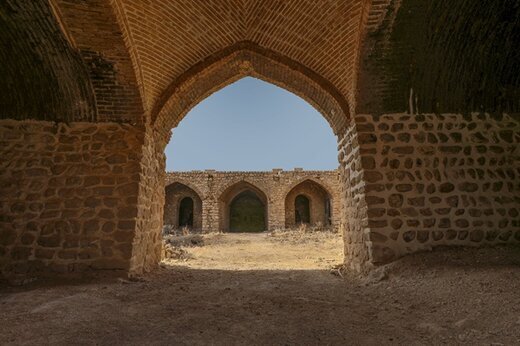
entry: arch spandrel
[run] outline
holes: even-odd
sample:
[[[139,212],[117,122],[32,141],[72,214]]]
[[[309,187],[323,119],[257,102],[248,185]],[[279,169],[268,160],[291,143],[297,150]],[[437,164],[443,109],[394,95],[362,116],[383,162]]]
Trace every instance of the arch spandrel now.
[[[299,186],[307,182],[309,182],[318,186],[319,187],[328,195],[330,199],[333,199],[334,194],[332,192],[333,190],[327,184],[322,181],[317,180],[310,177],[306,177],[299,180],[288,186],[285,190],[283,194],[284,198],[292,191]]]
[[[182,178],[175,177],[175,179],[170,180],[172,181],[167,181],[165,185],[165,189],[169,189],[167,188],[175,184],[179,184],[185,186],[185,187],[190,189],[202,200],[204,200],[204,195],[200,189],[198,187]]]
[[[246,180],[241,180],[237,181],[233,181],[219,189],[216,195],[219,201],[224,202],[229,202],[235,197],[242,192],[247,190],[251,190],[255,192],[262,201],[267,205],[269,200],[268,195],[263,189],[257,186],[257,185]]]

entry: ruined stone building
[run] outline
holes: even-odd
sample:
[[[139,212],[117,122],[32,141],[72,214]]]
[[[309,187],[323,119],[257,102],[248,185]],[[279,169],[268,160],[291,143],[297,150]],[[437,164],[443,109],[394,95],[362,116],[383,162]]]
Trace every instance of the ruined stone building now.
[[[206,1],[136,0],[6,0],[0,2],[0,240],[0,272],[2,276],[49,275],[106,269],[132,275],[153,270],[160,260],[166,181],[164,151],[172,130],[194,106],[210,94],[247,75],[259,78],[298,94],[316,108],[329,123],[338,141],[339,181],[337,191],[319,183],[332,197],[331,217],[344,235],[346,266],[356,271],[392,261],[404,255],[438,246],[482,246],[520,242],[520,8],[518,1],[432,0],[210,0]],[[230,221],[215,216],[220,197],[228,201],[245,185],[269,211],[272,202],[282,208],[264,221],[266,228],[292,223],[291,212],[283,214],[283,196],[273,197],[267,187],[246,180],[223,195],[199,193],[199,199],[216,204],[198,224],[203,228],[215,223],[227,228]],[[197,179],[189,177],[185,185],[196,192]],[[219,183],[220,173],[213,173],[215,188]],[[194,198],[194,216],[201,203]],[[280,180],[291,174],[282,172]]]
[[[341,189],[338,171],[306,171],[299,169],[292,171],[285,171],[275,168],[272,172],[218,172],[210,170],[202,171],[167,173],[164,214],[164,224],[177,228],[188,227],[194,230],[203,231],[258,232],[295,227],[301,224],[316,226],[338,228],[341,221]]]

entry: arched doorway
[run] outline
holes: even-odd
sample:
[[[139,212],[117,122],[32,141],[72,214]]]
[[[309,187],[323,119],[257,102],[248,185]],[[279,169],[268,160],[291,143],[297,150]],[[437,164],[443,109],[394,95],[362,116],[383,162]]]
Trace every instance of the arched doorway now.
[[[247,190],[242,192],[235,197],[230,204],[229,213],[229,232],[261,232],[265,230],[265,206],[258,196],[252,190]]]
[[[193,227],[194,211],[194,206],[193,199],[190,197],[185,197],[181,200],[179,210],[179,215],[178,220],[179,218],[178,226],[181,227],[187,227],[191,228]]]
[[[304,223],[307,224],[311,223],[310,214],[310,202],[308,198],[304,195],[300,194],[295,199],[294,205],[295,213],[295,223],[298,224]]]
[[[227,232],[261,232],[267,230],[268,226],[267,219],[267,211],[268,207],[266,194],[259,188],[245,181],[241,181],[226,188],[221,194],[219,200],[220,230]]]
[[[322,185],[312,180],[307,179],[294,186],[287,194],[285,200],[285,219],[286,227],[290,228],[302,223],[304,224],[329,226],[331,223],[331,195]]]
[[[184,184],[179,182],[174,182],[166,186],[165,191],[165,200],[163,220],[165,226],[171,227],[172,229],[187,227],[195,231],[202,231],[202,199],[196,191]]]
[[[288,90],[301,97],[316,108],[330,124],[333,132],[338,138],[341,153],[338,157],[342,166],[350,142],[346,136],[350,135],[346,130],[350,125],[350,107],[347,101],[331,82],[299,63],[270,50],[266,50],[256,45],[245,42],[231,46],[224,50],[215,53],[208,59],[195,65],[188,71],[172,80],[170,85],[166,88],[151,112],[153,128],[158,151],[163,151],[170,137],[171,132],[194,106],[216,91],[246,76],[258,78]],[[230,230],[230,203],[237,193],[230,197],[220,198],[216,201],[219,207],[219,218],[208,218],[208,224],[212,225],[212,229],[218,229],[225,232]],[[279,220],[265,221],[266,230],[285,222],[282,212]],[[264,203],[267,215],[271,206],[267,203],[267,199],[259,193],[259,197]],[[357,215],[348,229],[358,229]],[[313,217],[313,202],[311,198],[310,202],[311,220],[320,220]],[[331,221],[325,216],[321,216],[322,223],[326,224]],[[350,198],[351,190],[347,188],[344,198]],[[294,215],[289,223],[295,224]],[[290,208],[294,211],[294,199]],[[351,182],[342,178],[342,182],[349,183]],[[325,202],[322,202],[323,208],[325,210]],[[323,210],[322,215],[327,215]]]

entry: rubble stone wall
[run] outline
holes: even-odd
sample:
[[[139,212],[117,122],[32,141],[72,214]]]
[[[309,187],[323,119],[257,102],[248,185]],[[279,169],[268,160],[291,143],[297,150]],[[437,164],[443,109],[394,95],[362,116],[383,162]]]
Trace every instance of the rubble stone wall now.
[[[112,123],[58,123],[42,121],[25,121],[1,120],[0,128],[0,274],[23,275],[39,272],[70,273],[93,269],[111,269],[128,271],[134,242],[140,175],[141,149],[143,141],[143,129],[127,125]]]
[[[227,195],[225,192],[237,185],[251,185],[253,190],[257,189],[267,196],[267,228],[271,230],[286,227],[286,197],[295,189],[309,190],[309,196],[316,197],[312,185],[320,186],[328,194],[331,201],[331,225],[338,228],[341,221],[341,191],[339,175],[338,171],[306,171],[298,169],[291,171],[284,171],[277,168],[270,172],[219,172],[211,170],[186,172],[172,172],[166,174],[166,186],[175,183],[181,183],[197,193],[202,201],[202,230],[206,232],[219,230],[222,224],[220,220],[226,216],[222,212],[221,204],[231,202],[222,200]],[[178,210],[167,205],[164,209],[169,213],[175,213],[175,215],[165,215],[164,219],[177,219]],[[309,180],[313,184],[308,184]]]
[[[374,264],[388,262],[405,254],[439,245],[483,245],[520,241],[520,124],[507,115],[496,117],[481,114],[463,115],[453,114],[437,115],[429,114],[423,115],[390,114],[380,116],[358,115],[355,119],[359,143],[370,239]]]
[[[406,254],[442,245],[490,245],[520,241],[520,123],[509,116],[434,114],[419,115],[390,114],[381,116],[357,115],[338,136],[339,169],[334,171],[274,170],[270,172],[226,172],[206,171],[165,173],[164,140],[142,127],[115,123],[58,123],[42,121],[0,120],[0,274],[24,275],[39,272],[68,273],[94,269],[115,269],[130,274],[146,272],[154,268],[160,259],[160,237],[165,205],[165,186],[175,182],[186,185],[198,194],[202,202],[202,231],[219,230],[223,200],[237,184],[254,186],[267,197],[268,229],[284,228],[286,224],[286,199],[293,189],[303,187],[302,183],[321,186],[330,195],[332,224],[344,233],[346,265],[358,270],[367,264],[386,263]]]

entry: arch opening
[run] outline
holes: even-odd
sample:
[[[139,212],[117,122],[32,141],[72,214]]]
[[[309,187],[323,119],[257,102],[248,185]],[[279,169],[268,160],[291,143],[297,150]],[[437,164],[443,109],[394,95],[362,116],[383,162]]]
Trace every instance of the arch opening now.
[[[313,226],[330,226],[332,223],[332,217],[331,204],[332,198],[330,193],[320,184],[312,180],[307,179],[299,183],[295,186],[286,194],[285,201],[285,227],[291,228],[301,224],[307,224]]]
[[[154,106],[151,113],[152,123],[156,131],[163,135],[166,140],[169,136],[169,130],[176,127],[179,123],[193,107],[213,93],[238,80],[248,76],[257,78],[285,89],[301,97],[314,107],[327,121],[336,135],[342,133],[347,126],[350,116],[349,106],[345,97],[328,81],[305,66],[284,56],[249,42],[240,42],[214,54],[192,67],[168,86]]]
[[[194,208],[194,203],[192,198],[190,197],[185,197],[181,200],[179,208],[178,225],[180,228],[185,227],[191,228],[193,227],[193,223],[194,215],[193,216]]]
[[[257,195],[252,190],[245,190],[238,195],[231,201],[229,209],[229,232],[261,232],[265,231],[265,206]]]
[[[262,232],[268,229],[268,200],[266,194],[259,188],[245,181],[240,181],[226,188],[221,194],[219,200],[219,212],[220,230],[226,232]]]
[[[173,132],[172,137],[165,150],[167,171],[186,171],[213,169],[220,171],[270,171],[274,168],[290,170],[297,166],[312,170],[335,170],[338,164],[337,140],[324,118],[305,100],[286,90],[270,83],[251,77],[247,77],[226,87],[204,100],[190,111],[188,115]],[[314,151],[320,151],[322,155],[308,155]],[[302,137],[302,133],[309,134]]]
[[[195,190],[184,184],[179,182],[174,182],[165,187],[165,201],[163,219],[163,223],[166,227],[174,229],[188,228],[193,231],[202,231],[202,200],[198,193]]]
[[[310,214],[310,202],[308,198],[304,195],[303,194],[299,194],[295,199],[294,203],[295,215],[295,223],[298,224],[309,224],[311,223]]]
[[[350,125],[349,106],[345,97],[335,89],[333,85],[305,67],[260,47],[240,44],[218,53],[187,70],[183,75],[175,80],[164,92],[151,111],[151,122],[154,139],[160,152],[164,149],[170,138],[172,129],[200,102],[215,92],[245,77],[253,77],[282,88],[298,96],[316,109],[328,123],[337,139],[338,143],[342,141]],[[272,230],[283,228],[290,228],[296,225],[294,199],[290,208],[282,195],[276,203],[280,211],[273,219],[268,210],[274,206],[260,189],[245,182],[240,182],[224,191],[221,195],[215,194],[216,200],[208,200],[207,204],[215,204],[216,212],[204,218],[204,230],[210,232],[218,230],[225,232]],[[319,225],[328,226],[332,224],[332,210],[339,211],[338,204],[331,208],[331,195],[325,191],[316,201],[309,199],[309,217],[304,218],[311,225]],[[257,208],[255,212],[241,220],[236,205],[240,205],[241,198],[233,199],[248,187],[257,197],[256,201]],[[248,227],[242,226],[245,220],[255,220],[262,226]],[[334,226],[339,226],[339,219],[334,219]],[[290,209],[293,214],[284,213],[285,209]],[[264,212],[260,213],[260,205],[264,205]],[[342,165],[341,152],[337,157]],[[249,204],[255,204],[252,197]],[[210,166],[198,169],[215,168]],[[259,220],[264,220],[263,225]]]

